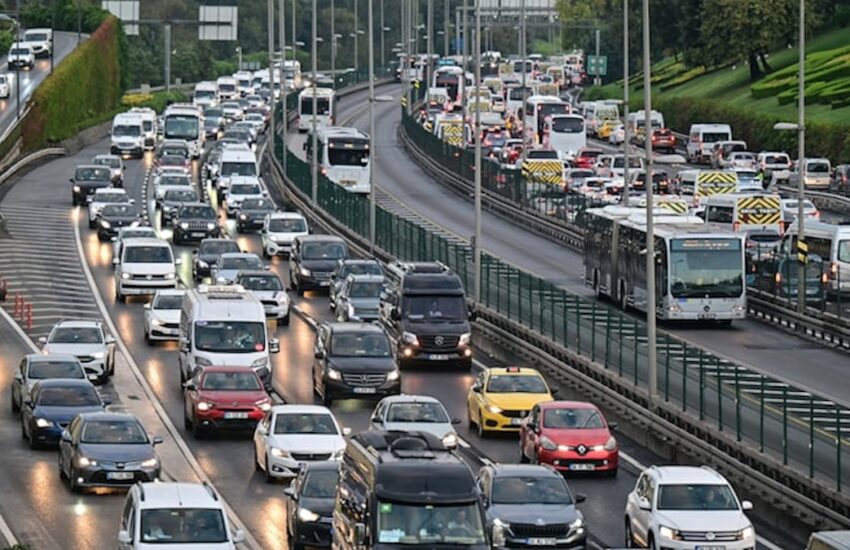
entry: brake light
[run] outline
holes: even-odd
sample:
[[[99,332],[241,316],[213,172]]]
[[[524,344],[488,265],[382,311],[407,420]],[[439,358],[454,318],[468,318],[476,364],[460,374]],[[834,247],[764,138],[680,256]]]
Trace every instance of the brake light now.
[[[738,231],[740,227],[740,223],[738,222],[734,222],[732,228],[733,226],[733,231],[736,232]]]
[[[777,272],[774,277],[777,288],[778,287],[781,285],[782,277],[781,273]]]

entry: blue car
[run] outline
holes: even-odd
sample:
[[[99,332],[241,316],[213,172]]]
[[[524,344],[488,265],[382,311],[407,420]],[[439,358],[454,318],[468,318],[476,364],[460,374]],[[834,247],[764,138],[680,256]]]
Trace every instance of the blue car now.
[[[28,441],[31,449],[49,445],[57,445],[64,430],[75,416],[81,413],[102,411],[110,402],[101,399],[92,383],[86,380],[72,379],[48,379],[37,382],[32,388],[29,399],[23,403],[21,419],[22,423],[22,437]]]

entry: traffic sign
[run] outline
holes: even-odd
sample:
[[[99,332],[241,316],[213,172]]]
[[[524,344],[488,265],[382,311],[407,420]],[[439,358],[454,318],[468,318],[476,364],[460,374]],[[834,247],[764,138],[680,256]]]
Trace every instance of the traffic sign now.
[[[607,76],[607,56],[587,55],[587,74],[594,76]]]

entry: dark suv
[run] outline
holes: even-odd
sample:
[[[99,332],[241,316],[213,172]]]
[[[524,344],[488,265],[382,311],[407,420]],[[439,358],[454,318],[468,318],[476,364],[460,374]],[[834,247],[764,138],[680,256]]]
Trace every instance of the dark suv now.
[[[96,189],[108,187],[112,186],[112,171],[108,166],[96,165],[81,165],[76,168],[74,176],[70,180],[72,187],[72,204],[75,206],[80,205],[85,206],[93,195]]]
[[[195,280],[200,280],[204,277],[209,276],[211,268],[218,260],[223,253],[239,253],[241,251],[236,241],[226,238],[208,238],[201,241],[193,256],[193,271]]]
[[[342,238],[329,235],[304,235],[296,237],[293,241],[289,262],[289,272],[292,289],[297,291],[299,295],[303,295],[305,290],[324,288],[330,287],[332,274],[337,265],[338,260],[348,258],[349,254],[347,246]]]
[[[313,378],[315,392],[322,397],[322,401],[325,406],[330,406],[335,398],[356,397],[374,397],[399,394],[401,390],[400,375],[389,338],[382,328],[373,324],[363,323],[333,323],[320,325],[317,332],[314,354]]]
[[[221,233],[215,210],[207,203],[186,203],[179,207],[173,215],[173,244],[182,244],[188,241],[194,241],[217,236]]]
[[[243,232],[260,229],[263,227],[265,219],[267,215],[276,211],[275,205],[271,199],[267,198],[247,198],[242,201],[237,217],[237,231]]]

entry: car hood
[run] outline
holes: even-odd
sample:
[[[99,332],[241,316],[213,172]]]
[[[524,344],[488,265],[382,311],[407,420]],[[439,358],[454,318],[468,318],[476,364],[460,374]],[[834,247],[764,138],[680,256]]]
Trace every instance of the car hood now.
[[[286,292],[283,290],[275,290],[277,291],[264,290],[260,291],[256,290],[250,290],[255,295],[257,299],[262,300],[276,300],[279,294]]]
[[[192,544],[188,543],[172,544],[168,544],[152,543],[148,544],[139,542],[137,547],[141,550],[230,550],[235,547],[229,542],[223,542],[221,543],[202,543]]]
[[[327,272],[333,271],[337,264],[337,259],[306,259],[302,258],[300,262],[300,266],[312,271]]]
[[[82,455],[90,459],[94,459],[102,461],[123,462],[136,462],[146,460],[155,456],[155,453],[152,446],[148,444],[96,444],[80,443],[79,450]]]
[[[386,422],[384,429],[388,431],[420,431],[429,433],[441,439],[448,434],[454,432],[453,428],[450,424],[440,423],[418,422]]]
[[[240,270],[232,269],[215,269],[215,278],[221,278],[227,281],[233,281],[238,274]]]
[[[111,224],[115,224],[128,225],[133,223],[139,221],[139,217],[134,215],[135,216],[105,216],[101,215],[101,221],[106,221]]]
[[[181,311],[182,310],[178,309],[174,310],[166,309],[160,310],[151,310],[151,317],[162,321],[168,323],[180,323]]]
[[[549,395],[543,394],[525,394],[516,393],[512,394],[487,394],[487,399],[488,403],[492,404],[504,410],[529,410],[537,404],[541,402],[549,401],[552,399]]]
[[[264,219],[267,214],[273,212],[273,210],[249,209],[242,209],[239,213],[244,214],[250,217],[255,218],[259,217]]]
[[[35,407],[32,417],[43,418],[56,422],[61,423],[69,422],[72,418],[78,414],[90,412],[98,412],[103,410],[103,407],[99,406],[40,406]]]
[[[578,513],[574,505],[539,504],[535,503],[527,503],[523,504],[493,504],[487,511],[488,521],[499,519],[508,523],[538,523],[551,524],[556,524],[570,523],[578,517]]]
[[[388,372],[396,369],[395,361],[393,357],[332,357],[328,358],[328,365],[338,370],[352,372],[372,371],[377,372]]]
[[[306,232],[268,232],[268,238],[276,242],[284,242],[291,243],[294,238],[298,236],[306,235]]]
[[[655,512],[659,523],[677,530],[698,531],[731,531],[740,530],[752,524],[740,510],[726,511],[666,511],[658,510]]]
[[[374,297],[376,298],[349,298],[349,303],[357,310],[363,309],[364,310],[374,310],[378,309],[380,302],[380,298]]]
[[[88,180],[86,181],[75,181],[74,185],[84,188],[90,189],[91,188],[103,188],[107,187],[111,185],[111,181],[107,180]]]
[[[135,274],[139,274],[163,275],[175,272],[175,267],[173,263],[121,263],[121,271],[126,273]]]
[[[99,352],[104,352],[105,348],[104,344],[71,344],[49,343],[44,346],[43,350],[49,354],[66,354],[78,356],[88,355],[92,355]]]
[[[270,436],[270,442],[272,446],[291,452],[316,454],[325,453],[331,453],[345,448],[346,443],[344,438],[340,435],[291,434],[275,434]]]
[[[412,320],[408,318],[403,320],[403,330],[411,332],[417,335],[434,335],[438,334],[447,335],[458,335],[469,332],[471,329],[468,321],[442,321],[433,319],[423,320]]]
[[[565,429],[544,429],[542,434],[557,444],[575,446],[581,444],[588,446],[597,445],[604,445],[608,440],[610,436],[608,429],[577,429],[573,430]]]
[[[200,400],[208,401],[222,406],[253,405],[258,401],[268,399],[268,396],[265,391],[258,390],[254,391],[219,391],[201,390],[199,397]]]
[[[334,505],[334,497],[328,498],[306,497],[302,496],[299,501],[299,505],[317,514],[321,517],[327,518],[332,517]]]

